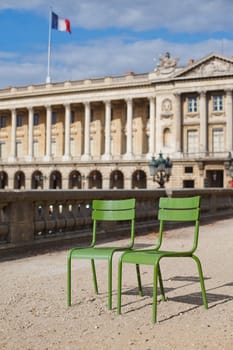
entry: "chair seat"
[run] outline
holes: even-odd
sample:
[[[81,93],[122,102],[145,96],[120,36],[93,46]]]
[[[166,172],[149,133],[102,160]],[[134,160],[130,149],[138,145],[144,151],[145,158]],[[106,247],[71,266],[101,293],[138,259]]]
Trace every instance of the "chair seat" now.
[[[188,252],[162,251],[149,250],[143,251],[144,250],[139,251],[139,250],[135,251],[131,250],[133,251],[126,252],[122,257],[122,262],[127,263],[132,263],[148,265],[154,265],[156,261],[157,261],[163,257],[188,257],[192,256],[192,254]]]
[[[72,252],[72,258],[81,259],[107,259],[115,252],[119,250],[120,251],[125,250],[121,247],[92,247],[88,248],[82,248],[74,249]],[[124,248],[126,249],[130,249],[128,248]]]

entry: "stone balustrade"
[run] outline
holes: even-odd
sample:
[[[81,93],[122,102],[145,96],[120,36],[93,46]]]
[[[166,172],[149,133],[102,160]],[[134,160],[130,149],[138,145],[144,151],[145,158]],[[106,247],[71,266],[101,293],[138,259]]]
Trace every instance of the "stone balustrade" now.
[[[168,190],[164,189],[148,190],[66,190],[46,190],[24,191],[20,190],[10,191],[0,191],[0,256],[19,248],[24,249],[42,246],[46,247],[60,243],[75,241],[79,241],[82,237],[86,237],[91,234],[91,204],[93,199],[111,199],[136,198],[136,233],[140,233],[152,231],[156,228],[156,217],[159,198],[162,196],[183,197],[197,195],[201,195],[202,199],[201,206],[201,220],[208,219],[212,219],[216,220],[233,214],[233,189],[227,189],[213,188],[211,189],[194,189]],[[124,230],[128,229],[128,223],[105,223],[101,224],[100,233],[105,234],[110,231],[112,237],[120,234],[124,234]]]

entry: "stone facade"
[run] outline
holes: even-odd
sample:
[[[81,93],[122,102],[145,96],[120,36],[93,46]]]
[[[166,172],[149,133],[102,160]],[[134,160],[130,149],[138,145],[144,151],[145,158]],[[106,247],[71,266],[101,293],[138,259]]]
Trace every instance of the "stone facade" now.
[[[191,60],[186,67],[179,67],[177,58],[172,57],[167,52],[152,72],[144,74],[136,74],[129,72],[122,76],[44,84],[16,88],[12,87],[0,90],[0,188],[5,189],[70,189],[74,188],[83,189],[97,188],[110,189],[156,188],[148,169],[148,164],[152,156],[156,156],[161,152],[173,161],[172,176],[166,186],[182,188],[189,187],[230,187],[229,168],[233,146],[233,58],[212,54],[198,61]]]

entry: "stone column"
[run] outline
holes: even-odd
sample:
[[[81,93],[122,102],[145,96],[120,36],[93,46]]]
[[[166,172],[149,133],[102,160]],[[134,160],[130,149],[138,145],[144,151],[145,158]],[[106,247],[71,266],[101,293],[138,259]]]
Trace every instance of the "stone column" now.
[[[132,131],[133,113],[133,101],[130,97],[130,99],[127,99],[127,124],[126,139],[127,137],[126,144],[126,153],[124,158],[129,160],[132,159]]]
[[[163,144],[163,139],[161,121],[161,97],[157,97],[156,100],[156,113],[155,128],[156,132],[155,147],[155,157],[161,150],[162,152]]]
[[[70,104],[66,104],[65,107],[65,141],[64,139],[65,144],[65,148],[64,153],[63,160],[70,160],[71,155],[70,154],[70,123],[71,109]]]
[[[200,152],[204,153],[204,155],[206,154],[207,150],[207,116],[206,97],[206,92],[201,92],[200,95]]]
[[[149,152],[147,156],[148,158],[152,158],[150,157],[154,156],[155,150],[155,97],[151,97],[149,100],[149,114],[150,112],[149,119]]]
[[[174,108],[175,112],[174,116],[175,122],[175,143],[174,145],[175,153],[179,155],[182,149],[181,140],[181,95],[180,93],[176,93],[174,94],[175,98],[175,106]]]
[[[232,107],[233,109],[232,98],[232,90],[227,90],[226,93],[226,117],[227,121],[226,126],[226,145],[228,153],[233,151],[233,120],[232,122],[233,116],[233,112]]]
[[[17,110],[13,109],[11,111],[11,138],[10,155],[10,161],[15,161],[16,153],[16,111]]]
[[[85,105],[85,118],[84,133],[85,131],[84,138],[84,153],[82,157],[82,160],[89,160],[90,158],[90,123],[91,111],[90,102],[86,102]]]
[[[110,140],[111,136],[111,101],[105,101],[105,149],[104,154],[102,158],[105,160],[109,160],[111,155],[111,144]]]
[[[48,161],[51,159],[51,132],[52,114],[52,107],[50,106],[46,106],[46,149],[45,160]]]
[[[33,107],[29,107],[28,110],[28,145],[27,160],[30,161],[32,160],[33,156],[33,121],[34,111]]]

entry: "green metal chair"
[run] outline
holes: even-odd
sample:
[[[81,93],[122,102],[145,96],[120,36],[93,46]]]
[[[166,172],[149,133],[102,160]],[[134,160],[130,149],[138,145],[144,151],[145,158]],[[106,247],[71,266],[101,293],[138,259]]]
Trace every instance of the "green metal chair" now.
[[[94,259],[103,259],[108,261],[108,308],[112,310],[112,262],[113,254],[118,251],[122,251],[133,248],[134,242],[135,220],[135,207],[136,203],[135,199],[124,199],[122,200],[93,200],[92,205],[92,218],[93,222],[92,239],[90,246],[82,248],[74,248],[69,251],[68,256],[67,272],[68,292],[68,306],[71,306],[71,263],[72,259],[87,259],[91,260],[91,264],[93,277],[94,287],[96,294],[98,294],[98,289],[95,265]],[[96,247],[98,222],[102,222],[104,221],[129,221],[130,225],[128,245],[121,247],[106,247],[100,246]],[[137,275],[138,283],[140,283],[140,276]],[[137,267],[137,273],[139,275],[138,265]]]
[[[118,269],[118,285],[117,308],[117,313],[121,314],[122,277],[122,264],[152,265],[154,267],[153,288],[153,307],[152,322],[155,323],[157,318],[157,280],[159,279],[162,297],[165,301],[165,297],[159,263],[162,258],[179,258],[190,257],[196,262],[198,270],[202,294],[203,303],[206,309],[208,308],[201,263],[198,257],[194,255],[198,245],[199,226],[200,196],[194,196],[196,197],[184,198],[160,198],[159,205],[158,218],[160,223],[159,228],[159,233],[158,244],[154,249],[140,250],[135,250],[123,253],[119,260]],[[159,250],[162,244],[164,224],[166,221],[173,222],[173,221],[180,222],[194,222],[194,236],[192,248],[187,251],[167,251]]]

